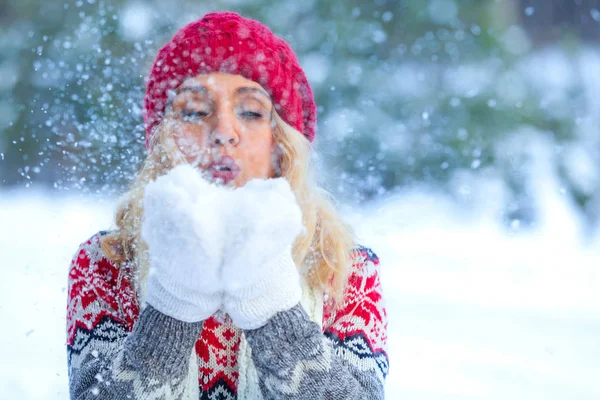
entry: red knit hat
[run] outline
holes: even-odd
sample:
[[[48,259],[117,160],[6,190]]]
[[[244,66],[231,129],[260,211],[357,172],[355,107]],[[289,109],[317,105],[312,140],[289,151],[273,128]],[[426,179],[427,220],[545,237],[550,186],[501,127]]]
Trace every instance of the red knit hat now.
[[[168,43],[160,49],[149,75],[144,102],[144,115],[147,149],[153,128],[162,120],[165,109],[169,90],[176,89],[186,78],[203,73],[218,72],[237,74],[260,84],[269,92],[276,110],[283,120],[303,134],[311,143],[314,139],[316,126],[316,107],[312,90],[294,52],[285,41],[277,37],[265,26],[257,21],[244,18],[234,12],[213,12],[181,28]]]

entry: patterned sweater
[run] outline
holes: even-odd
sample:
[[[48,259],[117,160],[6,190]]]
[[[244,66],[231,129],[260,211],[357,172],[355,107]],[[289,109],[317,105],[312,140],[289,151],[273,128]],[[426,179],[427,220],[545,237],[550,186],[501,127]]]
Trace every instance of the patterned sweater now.
[[[69,272],[67,315],[67,347],[70,393],[72,399],[183,399],[184,377],[195,359],[198,370],[199,399],[236,399],[239,375],[237,354],[242,333],[252,349],[252,360],[257,371],[261,394],[266,399],[382,399],[384,395],[384,382],[388,369],[388,357],[386,352],[387,322],[379,274],[379,260],[369,248],[357,247],[352,253],[352,270],[345,290],[343,306],[332,312],[329,302],[324,302],[322,328],[310,320],[300,304],[289,310],[277,314],[262,328],[244,331],[234,326],[229,317],[221,318],[216,314],[201,323],[186,323],[162,314],[150,306],[140,307],[134,286],[133,272],[127,264],[112,264],[100,249],[100,237],[106,232],[99,232],[81,245],[72,260]]]

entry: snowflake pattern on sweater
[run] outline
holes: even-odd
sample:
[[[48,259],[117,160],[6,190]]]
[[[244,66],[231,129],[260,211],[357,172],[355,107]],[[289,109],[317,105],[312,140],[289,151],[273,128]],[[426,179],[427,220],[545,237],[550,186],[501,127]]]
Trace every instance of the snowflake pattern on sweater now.
[[[126,263],[114,265],[104,255],[100,247],[100,238],[107,232],[99,232],[81,245],[72,260],[69,272],[69,286],[67,310],[67,349],[70,381],[75,381],[75,377],[85,364],[93,363],[99,355],[114,356],[115,343],[122,342],[133,329],[140,315],[140,310],[133,282],[133,272]],[[379,259],[369,248],[358,247],[352,251],[352,268],[344,295],[343,305],[335,311],[331,311],[330,303],[324,303],[323,326],[323,336],[330,340],[336,354],[360,373],[375,374],[382,386],[388,371],[387,340],[387,317],[382,292],[379,270]],[[237,355],[242,331],[234,325],[228,316],[222,321],[213,316],[203,322],[201,330],[194,344],[198,369],[200,399],[237,399],[238,371]],[[78,389],[71,387],[72,392]]]

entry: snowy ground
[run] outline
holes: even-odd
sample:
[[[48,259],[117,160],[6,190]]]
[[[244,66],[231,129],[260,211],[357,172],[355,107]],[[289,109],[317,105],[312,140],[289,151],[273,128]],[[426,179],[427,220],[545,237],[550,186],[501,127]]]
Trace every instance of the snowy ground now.
[[[536,232],[508,234],[484,211],[478,209],[468,214],[440,195],[415,192],[385,199],[346,213],[365,244],[373,248],[382,259],[384,286],[390,320],[389,335],[390,373],[387,384],[387,399],[596,399],[600,398],[600,273],[600,242],[579,239],[577,217],[560,197],[548,194],[541,205],[543,219]],[[28,191],[17,193],[0,193],[0,245],[1,263],[0,319],[5,327],[0,335],[0,398],[21,399],[68,399],[64,327],[64,315],[68,264],[79,243],[98,230],[110,226],[114,201],[94,198],[60,197]]]

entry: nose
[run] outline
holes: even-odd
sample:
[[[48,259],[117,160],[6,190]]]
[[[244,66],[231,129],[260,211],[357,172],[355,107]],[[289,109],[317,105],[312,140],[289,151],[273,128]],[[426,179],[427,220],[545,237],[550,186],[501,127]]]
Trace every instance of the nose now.
[[[232,117],[224,113],[218,115],[216,119],[216,125],[212,131],[211,144],[216,146],[229,144],[232,145],[237,145],[239,138],[237,133],[235,129],[235,123]]]

